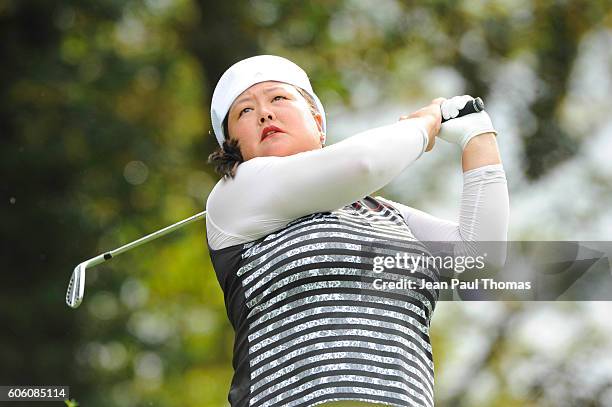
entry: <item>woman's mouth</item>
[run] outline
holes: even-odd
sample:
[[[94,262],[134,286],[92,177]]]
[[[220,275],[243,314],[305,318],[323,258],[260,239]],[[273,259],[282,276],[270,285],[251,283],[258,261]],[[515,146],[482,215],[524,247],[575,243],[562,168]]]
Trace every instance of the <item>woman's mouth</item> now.
[[[275,126],[268,126],[262,130],[261,137],[261,141],[265,140],[267,138],[272,136],[276,134],[283,133],[283,130]]]

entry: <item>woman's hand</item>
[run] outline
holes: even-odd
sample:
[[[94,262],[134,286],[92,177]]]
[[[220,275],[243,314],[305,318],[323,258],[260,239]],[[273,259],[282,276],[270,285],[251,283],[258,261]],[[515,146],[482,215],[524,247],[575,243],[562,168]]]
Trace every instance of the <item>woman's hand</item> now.
[[[436,137],[440,131],[441,125],[441,119],[442,119],[440,106],[445,99],[443,98],[436,98],[428,105],[406,116],[401,116],[399,120],[414,119],[419,119],[424,124],[426,129],[427,129],[429,141],[425,151],[428,152],[434,147]]]
[[[464,152],[466,147],[472,138],[489,133],[496,134],[496,131],[493,126],[491,119],[486,111],[482,111],[465,115],[461,117],[457,117],[460,110],[464,108],[467,103],[473,100],[472,96],[466,95],[461,96],[456,96],[450,99],[441,105],[442,114],[444,118],[451,119],[443,123],[438,136],[446,141],[459,145]]]

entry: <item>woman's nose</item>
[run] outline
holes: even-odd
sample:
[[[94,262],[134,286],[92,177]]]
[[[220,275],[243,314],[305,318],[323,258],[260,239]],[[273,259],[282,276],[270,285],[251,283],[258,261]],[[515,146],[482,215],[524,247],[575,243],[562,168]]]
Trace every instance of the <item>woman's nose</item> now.
[[[272,120],[273,120],[273,117],[271,113],[265,113],[260,116],[260,123],[263,123],[267,120],[265,119]]]
[[[267,120],[273,120],[274,118],[274,114],[270,108],[262,106],[259,114],[260,119],[260,123],[264,123]]]

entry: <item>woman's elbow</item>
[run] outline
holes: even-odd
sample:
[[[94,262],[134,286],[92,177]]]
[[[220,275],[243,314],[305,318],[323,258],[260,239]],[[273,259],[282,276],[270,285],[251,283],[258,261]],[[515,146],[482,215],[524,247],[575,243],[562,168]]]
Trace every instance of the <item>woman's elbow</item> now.
[[[401,168],[396,168],[389,162],[381,162],[381,160],[376,160],[372,157],[364,156],[366,157],[360,157],[353,163],[354,173],[357,179],[363,185],[375,190],[384,186],[394,178],[401,170]]]
[[[365,155],[359,155],[353,157],[348,167],[351,174],[355,181],[361,184],[368,184],[372,181],[376,180],[380,178],[380,165],[377,165],[372,158]]]

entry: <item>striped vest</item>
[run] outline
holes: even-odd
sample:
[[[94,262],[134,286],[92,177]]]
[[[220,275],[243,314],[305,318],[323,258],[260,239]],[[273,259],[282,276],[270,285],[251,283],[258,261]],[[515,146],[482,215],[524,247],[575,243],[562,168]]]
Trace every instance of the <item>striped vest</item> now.
[[[437,290],[419,289],[376,289],[375,280],[388,281],[414,280],[420,286],[422,281],[439,282],[439,270],[423,268],[409,271],[395,267],[376,272],[373,266],[375,257],[403,254],[429,255],[425,246],[416,240],[409,228],[394,208],[370,196],[332,212],[317,213],[295,220],[284,228],[255,241],[209,252],[223,292],[228,315],[236,334],[233,360],[234,374],[228,398],[232,407],[304,407],[335,400],[359,400],[398,406],[433,406],[434,369],[429,334],[430,319],[439,294]]]

